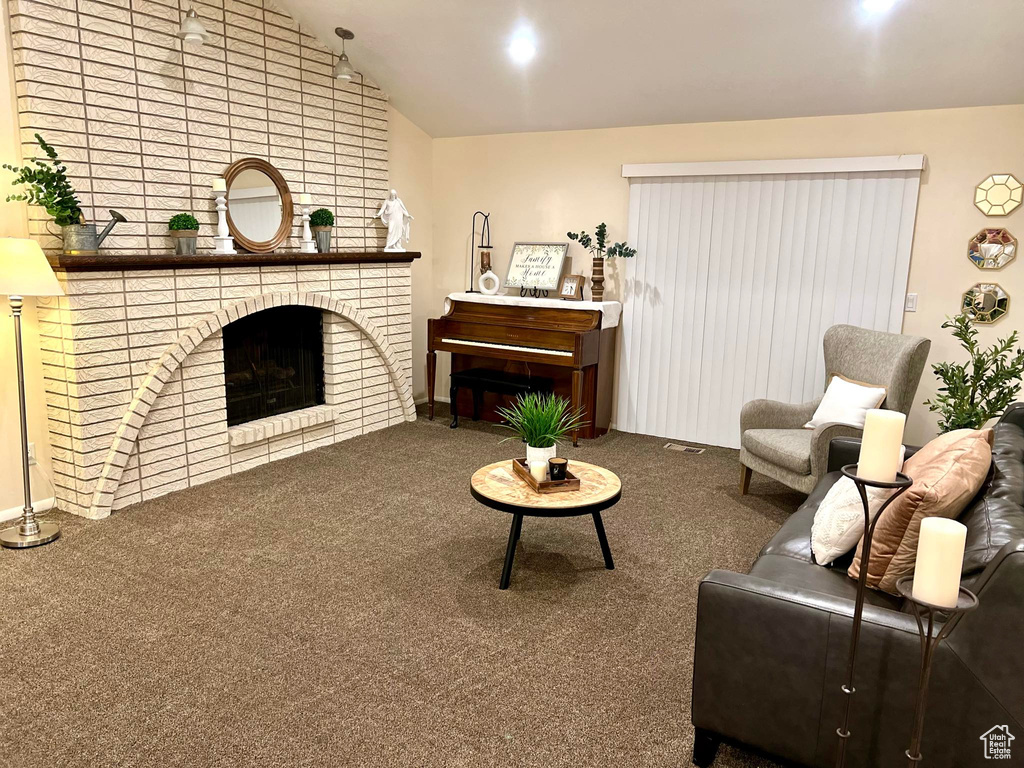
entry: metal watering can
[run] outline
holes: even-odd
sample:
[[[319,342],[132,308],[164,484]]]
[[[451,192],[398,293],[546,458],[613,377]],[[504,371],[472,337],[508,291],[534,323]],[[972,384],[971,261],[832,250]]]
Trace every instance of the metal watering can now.
[[[100,245],[117,223],[127,222],[127,218],[117,211],[107,209],[112,218],[101,232],[97,233],[96,224],[86,224],[68,225],[61,227],[65,254],[80,255],[96,255]]]

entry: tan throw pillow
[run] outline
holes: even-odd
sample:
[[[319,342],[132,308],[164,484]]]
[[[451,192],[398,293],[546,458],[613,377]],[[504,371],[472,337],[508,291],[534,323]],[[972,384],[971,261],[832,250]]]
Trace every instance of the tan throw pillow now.
[[[962,429],[943,434],[930,442],[907,460],[902,471],[914,480],[913,484],[883,512],[876,525],[871,548],[866,585],[896,594],[896,580],[913,573],[921,520],[925,517],[936,516],[955,519],[978,492],[990,469],[993,434],[991,429],[976,430]],[[856,580],[860,573],[863,543],[863,537],[857,547],[856,556],[847,573]]]

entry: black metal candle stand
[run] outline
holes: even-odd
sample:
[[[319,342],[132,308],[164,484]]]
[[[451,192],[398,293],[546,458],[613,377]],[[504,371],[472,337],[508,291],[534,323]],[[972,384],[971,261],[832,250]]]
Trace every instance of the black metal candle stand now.
[[[850,737],[849,722],[854,688],[854,674],[861,627],[867,575],[869,568],[872,537],[877,523],[887,507],[913,483],[912,479],[903,473],[897,473],[895,482],[880,482],[859,477],[855,471],[858,465],[850,464],[841,468],[843,475],[853,480],[861,497],[864,513],[865,528],[862,542],[861,559],[847,668],[846,683],[840,687],[846,697],[845,711],[842,724],[837,730],[839,741],[836,768],[844,768],[847,743]],[[871,518],[867,487],[895,490],[881,506],[877,514]]]
[[[490,238],[489,214],[482,211],[476,211],[472,217],[469,260],[469,280],[468,293],[476,293],[476,283],[475,256],[477,248],[484,249],[491,249]],[[474,238],[476,231],[476,223],[478,215],[484,218],[480,232],[480,240],[479,245],[474,245]]]
[[[934,651],[963,615],[977,607],[979,600],[972,592],[963,587],[959,588],[957,604],[953,607],[936,605],[913,597],[913,576],[905,576],[897,581],[896,586],[898,593],[911,604],[917,623],[921,645],[921,663],[913,729],[909,749],[905,751],[909,768],[919,766],[922,760],[921,745],[925,712],[925,706]],[[936,628],[938,616],[945,616],[945,620]]]

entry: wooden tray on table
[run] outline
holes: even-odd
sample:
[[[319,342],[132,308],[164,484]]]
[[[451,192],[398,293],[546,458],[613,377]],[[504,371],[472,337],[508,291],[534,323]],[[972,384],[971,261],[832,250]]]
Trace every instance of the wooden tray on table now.
[[[565,479],[557,481],[547,480],[538,482],[531,474],[525,458],[517,458],[512,460],[512,466],[515,474],[524,480],[535,492],[543,494],[572,491],[578,491],[580,487],[580,480],[567,469]]]

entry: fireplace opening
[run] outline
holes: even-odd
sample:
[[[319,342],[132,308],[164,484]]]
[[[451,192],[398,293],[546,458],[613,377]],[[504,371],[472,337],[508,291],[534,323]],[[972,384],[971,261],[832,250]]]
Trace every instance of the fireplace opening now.
[[[263,310],[228,324],[223,331],[227,412],[227,423],[231,426],[266,417],[324,404],[324,374],[322,312],[317,308],[289,306]]]

